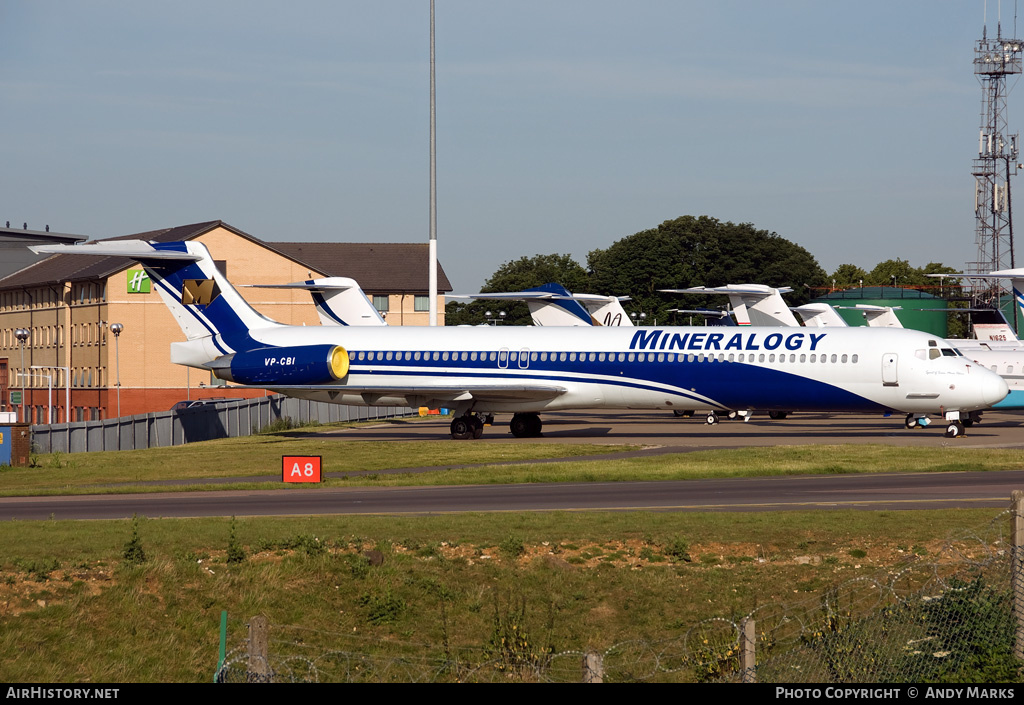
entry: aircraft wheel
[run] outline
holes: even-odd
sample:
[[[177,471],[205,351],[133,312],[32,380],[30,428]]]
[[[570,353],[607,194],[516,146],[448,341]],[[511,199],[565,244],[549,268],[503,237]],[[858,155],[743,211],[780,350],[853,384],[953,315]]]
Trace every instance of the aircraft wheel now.
[[[948,423],[945,433],[945,438],[954,438],[963,436],[964,432],[964,425],[958,421]]]
[[[718,415],[714,412],[707,413],[706,421],[707,425],[715,425],[719,423],[719,419]]]
[[[918,426],[917,420],[913,414],[907,414],[905,421],[905,425],[907,429],[912,429]]]
[[[454,418],[450,426],[451,435],[454,440],[467,440],[472,438],[474,432],[472,422],[469,417],[465,416]]]
[[[768,414],[769,418],[775,420],[782,420],[787,418],[789,412],[781,411],[769,411]]]
[[[736,411],[729,411],[727,415],[727,418],[731,420],[735,420],[738,416],[738,412]]]
[[[514,415],[510,423],[510,430],[513,435],[520,438],[529,437],[535,437],[541,434],[542,423],[538,415],[534,413],[521,413]]]
[[[673,410],[674,416],[680,418],[691,418],[694,414],[694,410]]]
[[[484,422],[477,416],[471,416],[470,418],[472,429],[472,438],[477,439],[481,438],[483,434]]]

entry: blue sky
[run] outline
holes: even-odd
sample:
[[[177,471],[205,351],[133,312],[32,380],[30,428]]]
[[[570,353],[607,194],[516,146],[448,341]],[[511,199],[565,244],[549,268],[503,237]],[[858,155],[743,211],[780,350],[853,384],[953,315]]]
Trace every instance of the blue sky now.
[[[981,0],[880,2],[581,0],[500,2],[436,0],[439,256],[457,291],[472,292],[504,261],[534,254],[569,253],[584,265],[587,252],[681,215],[707,215],[774,231],[810,250],[827,271],[848,261],[867,268],[889,257],[961,267],[975,258],[972,159],[976,157],[981,91],[972,69],[974,42],[981,36],[987,5]],[[427,0],[145,3],[120,1],[1,0],[0,5],[0,163],[0,219],[101,238],[219,218],[265,240],[424,241],[428,238],[429,4]],[[1009,95],[1010,132],[1024,122],[1022,86]],[[1003,36],[1014,34],[1013,2],[1002,2]],[[994,35],[999,4],[987,3],[989,33]]]

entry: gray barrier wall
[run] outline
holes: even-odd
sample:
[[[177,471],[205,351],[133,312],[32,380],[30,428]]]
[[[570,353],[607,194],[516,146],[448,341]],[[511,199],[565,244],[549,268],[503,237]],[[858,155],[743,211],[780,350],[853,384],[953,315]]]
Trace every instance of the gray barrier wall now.
[[[169,446],[227,437],[247,436],[282,418],[288,418],[298,425],[310,422],[329,423],[383,419],[414,415],[416,410],[399,407],[363,407],[332,404],[274,395],[252,399],[199,406],[179,411],[160,412],[103,420],[31,426],[33,450],[38,453],[62,452],[67,453],[112,450],[127,450]]]

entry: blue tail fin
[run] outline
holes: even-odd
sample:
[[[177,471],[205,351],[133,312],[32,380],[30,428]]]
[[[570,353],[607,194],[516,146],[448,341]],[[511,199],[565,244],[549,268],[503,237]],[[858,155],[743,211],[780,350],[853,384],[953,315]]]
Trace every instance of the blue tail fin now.
[[[74,246],[51,245],[30,248],[40,253],[128,257],[137,261],[144,267],[152,282],[189,340],[212,338],[217,349],[223,353],[231,352],[253,346],[249,331],[256,328],[270,328],[282,326],[254,310],[218,270],[207,248],[199,242],[150,243],[138,240],[121,240]]]

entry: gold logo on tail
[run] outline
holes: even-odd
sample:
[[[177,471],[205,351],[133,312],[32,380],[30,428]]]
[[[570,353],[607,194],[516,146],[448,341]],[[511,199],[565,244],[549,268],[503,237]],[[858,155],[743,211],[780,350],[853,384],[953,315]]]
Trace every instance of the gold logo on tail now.
[[[193,279],[185,279],[182,294],[182,304],[189,305],[208,305],[220,295],[219,287],[214,280],[210,279],[201,280]]]

